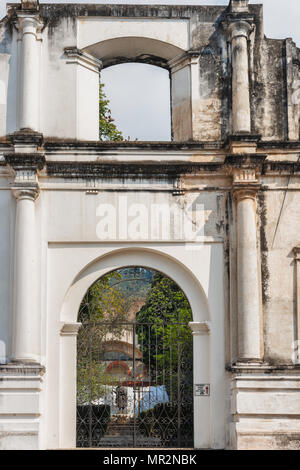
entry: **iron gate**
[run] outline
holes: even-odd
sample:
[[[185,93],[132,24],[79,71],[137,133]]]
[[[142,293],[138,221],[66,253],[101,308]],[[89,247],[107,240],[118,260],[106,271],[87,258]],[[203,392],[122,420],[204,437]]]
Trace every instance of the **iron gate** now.
[[[168,324],[158,321],[154,323],[124,322],[97,322],[89,321],[84,323],[80,329],[78,338],[77,373],[77,447],[193,447],[193,348],[192,335],[187,323],[176,323]]]

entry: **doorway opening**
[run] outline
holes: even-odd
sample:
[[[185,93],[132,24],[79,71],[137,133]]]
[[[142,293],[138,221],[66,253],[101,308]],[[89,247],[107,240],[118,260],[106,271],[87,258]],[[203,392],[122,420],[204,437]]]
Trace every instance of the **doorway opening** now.
[[[193,336],[188,324],[192,319],[191,307],[184,293],[174,281],[160,272],[139,266],[122,268],[104,275],[89,288],[80,305],[78,321],[82,323],[77,340],[77,447],[193,447]]]

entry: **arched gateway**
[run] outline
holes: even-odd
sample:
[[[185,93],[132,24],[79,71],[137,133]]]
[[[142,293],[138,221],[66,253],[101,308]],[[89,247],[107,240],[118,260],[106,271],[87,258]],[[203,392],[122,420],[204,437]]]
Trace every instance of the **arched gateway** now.
[[[82,362],[80,366],[80,406],[77,410],[77,445],[81,447],[118,446],[189,446],[194,444],[198,447],[209,448],[212,435],[222,435],[225,422],[219,419],[212,423],[213,416],[221,409],[224,417],[224,392],[222,386],[213,390],[205,390],[205,386],[210,387],[211,382],[222,380],[223,371],[220,365],[222,349],[216,355],[211,353],[211,341],[218,342],[217,337],[223,327],[221,318],[211,338],[209,307],[207,297],[197,277],[180,260],[186,249],[184,245],[177,251],[180,258],[176,259],[165,251],[140,246],[109,250],[103,246],[105,254],[84,266],[76,276],[72,275],[88,254],[79,247],[70,255],[73,259],[76,251],[77,262],[71,271],[67,263],[65,274],[71,281],[63,300],[60,316],[62,323],[60,341],[60,393],[60,426],[58,430],[63,447],[73,447],[76,442],[76,394],[78,399],[78,387],[76,391],[76,365],[77,345]],[[160,347],[165,351],[165,359],[159,370],[164,371],[162,376],[158,374],[158,365],[156,361],[159,331],[155,320],[127,320],[111,321],[103,319],[97,321],[86,314],[94,313],[94,304],[89,302],[87,292],[100,279],[117,270],[132,266],[140,266],[153,272],[165,273],[179,287],[190,308],[189,318],[180,316],[164,323],[162,327],[166,333]],[[130,405],[120,419],[128,433],[118,438],[114,426],[118,413],[114,396],[117,385],[130,387]],[[166,411],[166,416],[161,420],[153,415],[156,411],[144,414],[149,408],[143,395],[152,393],[152,401],[159,400],[156,396],[162,393],[161,402],[168,400],[162,395],[171,391],[172,395],[162,408]],[[182,434],[188,415],[191,411],[189,433]],[[185,349],[189,350],[190,360],[186,362],[179,358]],[[121,374],[122,378],[114,383],[110,374]],[[98,368],[102,375],[95,378],[92,368]],[[60,248],[53,247],[53,257],[59,256]],[[146,425],[150,418],[155,429],[150,431]],[[210,253],[203,246],[203,262]],[[53,343],[57,340],[51,335],[51,350],[55,347]],[[172,368],[167,363],[173,353]],[[80,336],[78,346],[76,340],[78,330]],[[57,405],[52,400],[53,412]],[[188,257],[192,259],[193,249]],[[212,369],[212,359],[216,364]],[[120,356],[113,354],[117,350]],[[177,373],[182,374],[178,380]],[[184,345],[184,337],[188,338]],[[126,381],[123,374],[128,376]]]
[[[79,320],[82,324],[77,335],[77,428],[76,437],[77,447],[193,447],[194,432],[193,427],[193,384],[193,341],[192,332],[189,325],[192,320],[192,312],[187,299],[179,287],[169,278],[155,271],[135,266],[114,271],[101,278],[89,288],[81,303],[79,311]],[[204,362],[207,358],[200,358]]]
[[[216,449],[291,449],[300,447],[299,352],[300,331],[299,164],[300,145],[299,118],[300,51],[292,40],[271,40],[263,34],[263,6],[244,0],[230,0],[226,6],[44,4],[34,0],[7,5],[7,14],[0,22],[0,443],[2,449],[76,448],[76,393],[77,337],[82,321],[77,318],[81,303],[90,286],[107,274],[126,267],[139,266],[162,273],[176,283],[184,293],[193,312],[188,331],[193,343],[193,382],[188,395],[193,400],[193,447]],[[102,67],[131,61],[159,65],[170,72],[171,94],[172,142],[99,142],[99,74]],[[97,366],[101,369],[111,357],[99,386],[110,386],[115,398],[106,415],[112,418],[116,405],[128,419],[125,384],[131,382],[143,395],[149,392],[143,385],[136,387],[138,376],[158,393],[158,386],[169,402],[156,405],[171,409],[171,385],[156,377],[153,357],[150,353],[150,368],[144,358],[143,333],[139,325],[134,349],[126,339],[126,329],[116,351],[115,337],[106,338]],[[133,427],[137,439],[152,439],[152,445],[183,445],[179,435],[182,406],[172,417],[173,432],[166,438],[150,402],[144,411],[152,424],[138,419],[135,405],[128,414],[141,425]],[[101,395],[83,399],[81,406],[109,406],[109,397]],[[132,376],[118,385],[107,383],[125,375]],[[91,360],[88,364],[91,369],[98,354],[91,347]],[[89,434],[86,444],[93,444],[93,434]],[[144,398],[134,399],[142,408]]]

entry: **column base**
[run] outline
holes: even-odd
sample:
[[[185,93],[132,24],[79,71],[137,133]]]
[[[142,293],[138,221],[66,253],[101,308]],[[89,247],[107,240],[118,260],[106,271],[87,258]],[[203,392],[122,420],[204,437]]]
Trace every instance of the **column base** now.
[[[292,366],[280,367],[273,367],[263,364],[259,367],[255,365],[231,368],[231,410],[232,418],[230,426],[230,448],[240,450],[300,450],[300,368]]]
[[[44,368],[38,364],[14,363],[0,365],[0,450],[36,450],[40,448],[39,438],[40,430],[40,407],[42,383],[42,377],[44,373]]]

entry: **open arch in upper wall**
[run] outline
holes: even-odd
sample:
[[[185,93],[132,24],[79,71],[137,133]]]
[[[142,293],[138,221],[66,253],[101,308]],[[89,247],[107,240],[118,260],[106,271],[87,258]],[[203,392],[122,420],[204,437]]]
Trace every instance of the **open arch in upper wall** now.
[[[83,49],[83,51],[101,60],[103,68],[122,63],[129,62],[137,62],[155,65],[165,68],[170,69],[169,62],[177,57],[179,57],[186,51],[172,44],[155,39],[143,37],[137,37],[131,36],[129,37],[122,37],[110,39],[93,44]]]
[[[199,88],[198,84],[199,76],[199,68],[198,55],[194,52],[192,53],[178,45],[188,47],[187,41],[178,41],[177,45],[170,41],[163,41],[159,39],[144,36],[135,36],[131,30],[131,36],[126,36],[124,31],[123,36],[108,38],[104,40],[87,44],[87,41],[83,42],[86,46],[81,49],[82,54],[92,57],[101,62],[103,68],[127,62],[139,62],[162,67],[170,71],[171,111],[171,129],[172,140],[179,141],[186,141],[195,139],[192,117],[196,110],[199,100]],[[87,102],[81,99],[81,106],[87,106]],[[82,90],[81,97],[88,91]],[[95,89],[95,100],[98,95]],[[166,35],[165,39],[168,39],[170,35]],[[90,38],[94,38],[93,33]]]

